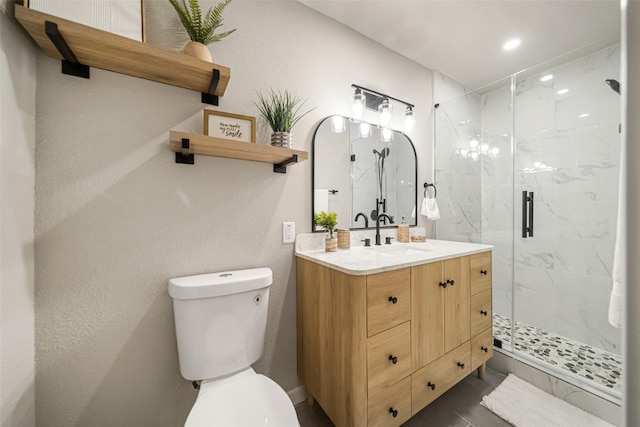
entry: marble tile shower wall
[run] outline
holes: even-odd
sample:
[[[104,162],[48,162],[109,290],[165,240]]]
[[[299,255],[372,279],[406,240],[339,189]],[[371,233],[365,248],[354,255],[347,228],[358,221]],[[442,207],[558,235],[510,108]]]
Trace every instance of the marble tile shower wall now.
[[[436,102],[441,102],[436,114],[436,174],[442,218],[437,225],[437,238],[481,242],[494,245],[494,312],[510,316],[512,300],[515,300],[515,316],[518,321],[615,353],[620,354],[620,333],[607,323],[607,312],[616,222],[620,140],[618,129],[620,119],[619,96],[604,83],[606,79],[619,79],[619,45],[615,45],[526,78],[517,80],[513,108],[509,78],[497,89],[481,94],[470,92],[452,80],[440,75],[434,77]],[[520,238],[521,210],[520,194],[524,190],[535,192],[535,232],[533,238]],[[460,155],[460,149],[469,149],[469,140],[476,138],[499,150],[497,157],[481,156],[475,161]],[[542,83],[540,77],[552,73],[554,78]],[[515,134],[515,155],[511,155],[512,134]]]

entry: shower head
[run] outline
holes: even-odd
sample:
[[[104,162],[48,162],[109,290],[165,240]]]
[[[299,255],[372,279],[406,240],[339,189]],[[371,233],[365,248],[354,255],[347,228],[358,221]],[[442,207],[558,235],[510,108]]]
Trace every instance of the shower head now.
[[[376,154],[382,159],[386,158],[389,155],[390,151],[389,147],[385,147],[379,152],[375,149],[373,149],[373,153]]]
[[[613,90],[619,94],[621,94],[620,85],[620,84],[617,80],[613,79],[606,79],[605,81],[611,88]]]

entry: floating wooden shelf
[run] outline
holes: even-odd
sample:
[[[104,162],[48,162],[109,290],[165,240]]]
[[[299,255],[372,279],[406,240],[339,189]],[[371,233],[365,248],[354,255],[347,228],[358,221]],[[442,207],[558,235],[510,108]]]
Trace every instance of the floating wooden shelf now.
[[[16,4],[14,15],[46,54],[54,58],[65,59],[50,37],[45,31],[46,21],[57,24],[57,30],[79,62],[85,65],[168,84],[217,96],[223,96],[230,77],[230,68],[197,59],[178,52],[170,51],[121,36],[30,9]],[[219,77],[216,82],[214,76]]]
[[[308,159],[308,153],[305,151],[294,150],[281,147],[232,141],[203,135],[176,131],[170,131],[170,142],[172,151],[177,152],[177,159],[183,151],[183,141],[188,141],[188,148],[184,149],[184,154],[197,154],[243,160],[270,163],[274,165],[274,172],[286,173],[286,165],[291,163],[300,162]]]

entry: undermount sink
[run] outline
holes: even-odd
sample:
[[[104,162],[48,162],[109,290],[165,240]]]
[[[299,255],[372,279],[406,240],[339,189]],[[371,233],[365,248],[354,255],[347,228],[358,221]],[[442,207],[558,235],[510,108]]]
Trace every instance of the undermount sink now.
[[[434,250],[428,248],[415,245],[403,244],[395,244],[389,245],[383,244],[379,246],[373,246],[373,250],[377,252],[387,253],[399,256],[422,255],[426,252],[430,252]]]

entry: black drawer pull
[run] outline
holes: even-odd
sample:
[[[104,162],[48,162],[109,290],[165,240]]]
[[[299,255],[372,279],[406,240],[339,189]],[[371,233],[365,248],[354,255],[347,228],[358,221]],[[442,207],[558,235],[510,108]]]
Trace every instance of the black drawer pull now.
[[[480,273],[483,275],[487,275],[487,270],[480,270]]]
[[[480,311],[481,315],[486,316],[487,316],[488,312],[484,310],[482,310]]]
[[[454,280],[447,280],[446,282],[452,286],[456,283],[455,282]]]
[[[397,364],[398,360],[398,358],[392,355],[390,355],[388,359],[392,362],[393,365]]]
[[[484,351],[486,353],[488,352],[488,348],[483,346],[481,346],[481,351]]]
[[[447,287],[447,283],[445,282],[439,282],[439,286],[445,288]]]
[[[395,419],[398,415],[398,411],[394,409],[392,408],[394,407],[390,407],[389,412],[389,414],[390,412]]]
[[[388,299],[388,301],[392,303],[392,304],[396,304],[398,300],[397,297],[390,296]]]
[[[436,386],[436,385],[430,382],[428,382],[427,387],[430,388],[432,389],[430,390],[435,390]]]
[[[462,369],[464,369],[465,364],[460,362],[458,362],[457,365],[458,366]]]

